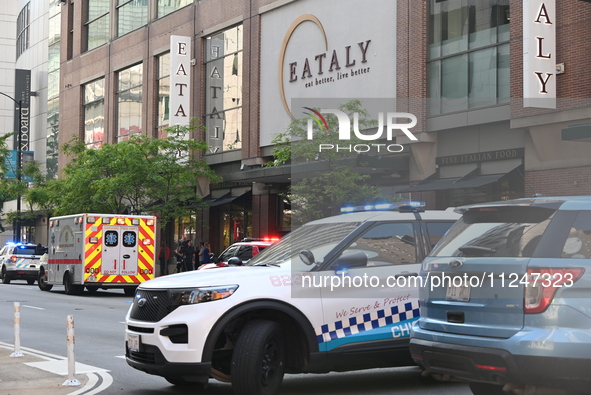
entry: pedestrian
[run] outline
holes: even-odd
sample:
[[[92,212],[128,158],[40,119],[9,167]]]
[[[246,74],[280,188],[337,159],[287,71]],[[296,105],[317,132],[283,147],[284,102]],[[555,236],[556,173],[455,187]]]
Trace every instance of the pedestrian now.
[[[194,270],[194,265],[195,249],[192,244],[192,240],[188,240],[186,245],[184,249],[184,255],[183,259],[184,259],[183,265],[184,267],[184,271],[190,271]]]
[[[203,264],[210,263],[212,262],[210,254],[210,246],[209,242],[205,242],[204,244],[203,253]]]
[[[167,274],[167,268],[168,262],[170,258],[170,247],[166,246],[166,243],[163,241],[160,248],[158,258],[159,258],[160,266],[160,270],[161,276],[163,276]]]
[[[183,238],[183,239],[179,241],[177,248],[175,252],[176,260],[177,264],[176,265],[176,273],[179,273],[183,271],[184,257],[184,250],[186,246],[186,237]]]
[[[202,240],[199,244],[198,255],[198,260],[199,264],[198,267],[204,264],[203,258],[203,254],[205,247],[204,243]]]

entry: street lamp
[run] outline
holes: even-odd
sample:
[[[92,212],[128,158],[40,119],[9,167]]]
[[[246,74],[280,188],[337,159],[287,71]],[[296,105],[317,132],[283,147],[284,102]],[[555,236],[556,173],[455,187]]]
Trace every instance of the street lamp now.
[[[19,123],[17,145],[17,163],[16,172],[17,180],[20,184],[21,179],[22,157],[22,115],[22,100],[16,100],[10,96],[0,91],[0,94],[8,98],[17,104],[19,109]],[[15,235],[15,242],[20,242],[21,240],[20,211],[21,213],[21,196],[20,189],[17,198],[17,213],[18,215],[13,224],[13,227]]]

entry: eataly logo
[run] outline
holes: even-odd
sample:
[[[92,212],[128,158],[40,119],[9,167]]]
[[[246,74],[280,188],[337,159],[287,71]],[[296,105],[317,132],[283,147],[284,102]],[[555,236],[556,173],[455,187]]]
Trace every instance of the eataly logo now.
[[[286,51],[290,40],[295,30],[303,23],[310,22],[316,25],[320,30],[324,43],[325,51],[314,55],[313,58],[307,57],[302,61],[295,61],[289,62],[289,82],[293,83],[299,80],[310,80],[306,86],[317,85],[368,72],[370,68],[363,65],[367,63],[367,53],[371,40],[360,41],[354,45],[348,45],[341,49],[329,50],[327,36],[323,26],[316,16],[309,14],[305,14],[297,18],[289,28],[284,38],[280,53],[279,64],[279,88],[284,108],[291,117],[295,118],[290,109],[285,95],[284,72]],[[341,71],[343,67],[348,71]]]

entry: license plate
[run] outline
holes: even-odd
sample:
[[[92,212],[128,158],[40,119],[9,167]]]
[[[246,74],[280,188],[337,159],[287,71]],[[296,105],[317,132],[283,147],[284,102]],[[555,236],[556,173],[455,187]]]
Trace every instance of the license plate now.
[[[127,334],[127,346],[130,351],[139,352],[140,346],[140,335],[134,334]]]
[[[460,286],[456,286],[450,285],[447,289],[446,296],[446,300],[453,301],[459,301],[466,302],[470,300],[470,287],[468,284],[464,284]]]

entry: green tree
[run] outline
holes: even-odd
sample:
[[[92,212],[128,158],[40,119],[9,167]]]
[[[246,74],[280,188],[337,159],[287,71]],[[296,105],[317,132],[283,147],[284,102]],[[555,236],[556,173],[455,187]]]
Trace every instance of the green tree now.
[[[308,118],[293,119],[285,132],[277,134],[273,141],[275,147],[273,151],[274,159],[269,165],[276,166],[288,164],[292,165],[292,179],[287,198],[291,201],[294,223],[303,223],[339,213],[341,207],[349,205],[359,205],[382,200],[379,187],[371,184],[369,175],[359,173],[360,155],[340,150],[318,150],[321,144],[334,145],[346,143],[338,140],[338,121],[335,115],[324,114],[329,130],[319,130],[314,123],[314,136],[312,140],[307,139]],[[340,106],[339,110],[345,112],[352,120],[354,112],[358,114],[359,130],[367,130],[377,126],[377,121],[369,119],[369,113],[363,109],[360,100],[353,100]],[[368,143],[353,136],[345,145],[365,144]]]
[[[46,215],[51,214],[54,204],[47,193],[46,182],[46,177],[41,168],[41,164],[36,161],[31,161],[22,165],[21,174],[25,177],[27,181],[22,180],[20,181],[16,180],[12,181],[13,195],[15,200],[19,195],[26,206],[19,212],[14,211],[6,214],[9,221],[19,220],[22,223],[37,218],[40,211]]]
[[[99,149],[89,149],[80,141],[75,140],[63,147],[63,152],[72,159],[63,170],[63,178],[47,181],[40,194],[44,194],[54,205],[54,215],[64,215],[82,212],[125,214],[153,213],[159,216],[161,227],[170,221],[188,215],[191,210],[188,206],[198,202],[195,189],[198,179],[204,177],[214,181],[218,179],[199,153],[207,149],[206,143],[186,138],[197,127],[194,123],[190,126],[175,126],[167,128],[168,135],[167,139],[156,139],[141,135],[133,136],[127,141],[123,141],[116,144],[105,144]]]
[[[0,166],[0,214],[2,214],[3,205],[7,202],[15,199],[21,186],[15,179],[8,179],[7,177],[6,160],[10,152],[8,148],[7,141],[14,133],[8,133],[0,137],[0,162],[3,166]],[[4,228],[0,220],[0,232],[4,232]],[[8,218],[9,222],[12,218]]]

